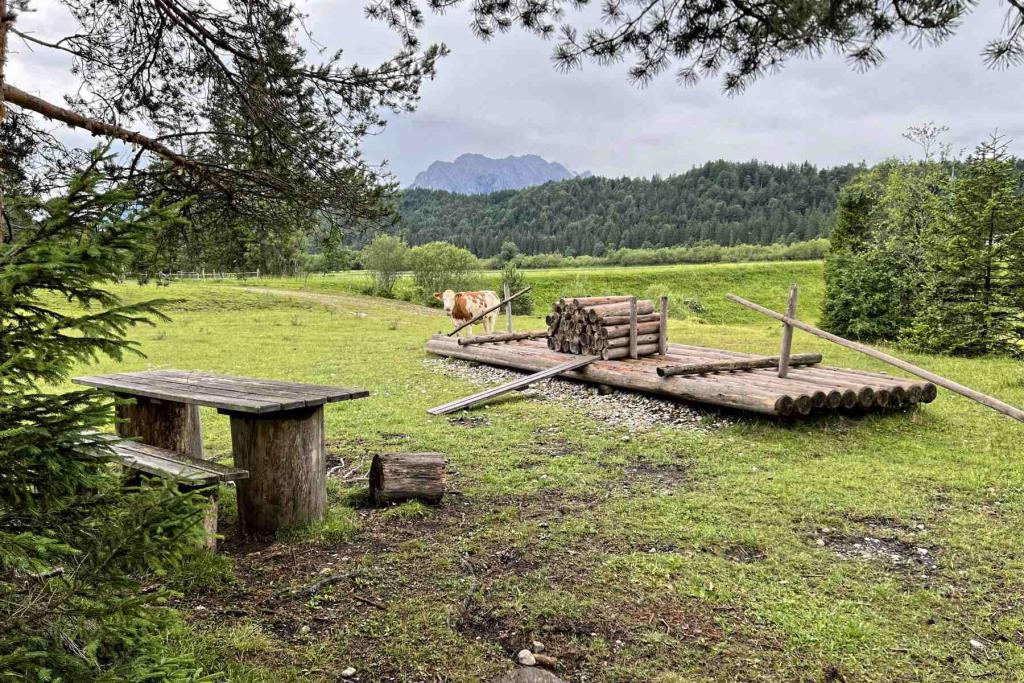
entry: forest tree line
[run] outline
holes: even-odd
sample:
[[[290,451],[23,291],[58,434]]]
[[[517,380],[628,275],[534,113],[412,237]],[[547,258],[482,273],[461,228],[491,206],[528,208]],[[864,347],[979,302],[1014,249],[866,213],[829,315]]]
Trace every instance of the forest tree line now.
[[[423,189],[402,191],[398,197],[399,230],[412,245],[447,239],[483,257],[496,256],[505,242],[512,240],[523,253],[603,256],[616,249],[645,249],[710,243],[720,245],[791,243],[829,236],[839,190],[864,167],[851,164],[822,170],[809,163],[780,166],[756,161],[742,162],[715,161],[667,178],[580,178],[486,195],[462,195]]]

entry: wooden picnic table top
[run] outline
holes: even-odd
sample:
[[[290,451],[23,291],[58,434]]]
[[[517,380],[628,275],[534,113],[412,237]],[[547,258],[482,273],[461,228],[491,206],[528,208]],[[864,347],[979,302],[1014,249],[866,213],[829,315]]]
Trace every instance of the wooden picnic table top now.
[[[362,389],[319,385],[255,378],[222,375],[204,372],[167,369],[78,377],[74,378],[73,382],[122,394],[213,407],[223,411],[260,414],[281,412],[322,405],[328,403],[367,397],[369,392]]]

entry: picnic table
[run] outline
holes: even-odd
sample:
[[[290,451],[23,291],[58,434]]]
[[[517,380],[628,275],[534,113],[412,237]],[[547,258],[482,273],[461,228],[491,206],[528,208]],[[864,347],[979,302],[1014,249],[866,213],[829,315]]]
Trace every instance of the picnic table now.
[[[187,463],[203,457],[199,406],[211,407],[230,418],[234,466],[249,473],[246,478],[237,478],[238,511],[243,534],[269,534],[286,527],[303,525],[323,520],[326,510],[326,474],[323,406],[328,403],[367,397],[367,390],[175,370],[154,370],[74,378],[75,383],[110,391],[136,401],[118,406],[118,435],[181,455]]]

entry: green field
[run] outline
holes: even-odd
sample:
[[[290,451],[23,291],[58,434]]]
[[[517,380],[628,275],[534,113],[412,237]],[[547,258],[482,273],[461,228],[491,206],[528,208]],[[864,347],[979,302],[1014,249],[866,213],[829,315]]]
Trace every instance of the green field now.
[[[550,402],[514,397],[474,411],[479,420],[455,422],[426,415],[426,408],[471,393],[473,387],[424,365],[423,342],[449,323],[434,309],[357,295],[364,274],[308,279],[118,287],[127,298],[174,297],[171,322],[134,332],[148,358],[96,363],[89,372],[171,367],[365,387],[372,398],[327,407],[330,464],[355,480],[330,479],[331,515],[326,523],[262,545],[234,536],[230,491],[224,491],[222,559],[198,558],[186,573],[164,579],[181,590],[182,625],[168,645],[239,681],[334,681],[350,665],[363,681],[480,681],[512,668],[515,652],[539,639],[570,681],[1024,681],[1024,426],[944,391],[932,405],[907,413],[788,422],[732,415],[709,433],[662,427],[631,435]],[[538,327],[547,304],[560,294],[621,293],[673,296],[671,339],[767,354],[779,345],[780,326],[722,299],[727,290],[780,309],[791,281],[800,283],[802,318],[816,319],[822,293],[820,263],[777,263],[528,272],[541,314],[519,328]],[[367,507],[363,478],[373,453],[436,449],[449,455],[454,493],[436,509],[410,504],[381,511]],[[1024,366],[1008,359],[951,359],[900,353],[910,360],[1018,405],[1024,404]],[[798,333],[796,351],[821,351],[829,364],[883,370],[869,359]],[[230,459],[227,419],[205,411],[206,448],[219,459]],[[273,597],[338,572],[346,578],[306,600]],[[282,289],[274,295],[242,288]]]

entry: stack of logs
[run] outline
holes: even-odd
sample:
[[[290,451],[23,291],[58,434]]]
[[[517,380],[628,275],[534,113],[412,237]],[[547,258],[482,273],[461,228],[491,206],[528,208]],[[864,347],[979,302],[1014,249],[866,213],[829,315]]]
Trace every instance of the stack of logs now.
[[[597,297],[563,298],[554,304],[552,313],[547,316],[549,348],[560,352],[598,356],[605,360],[665,353],[667,329],[663,319],[667,312],[667,299],[663,298],[659,311],[655,312],[655,303],[648,300],[638,300],[630,296],[595,296]],[[631,335],[631,322],[635,322],[635,332]]]

